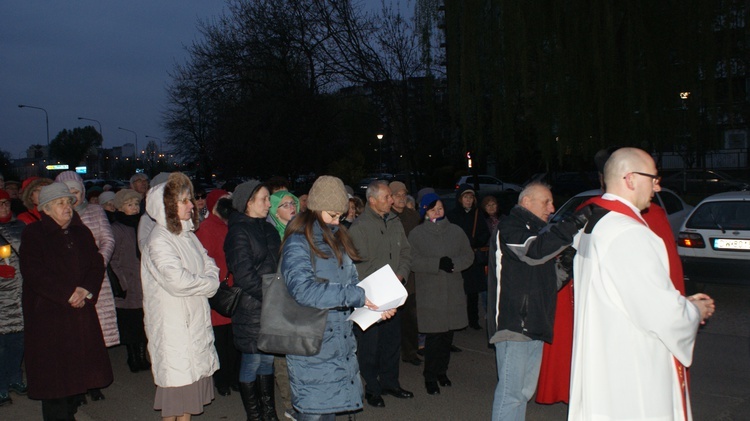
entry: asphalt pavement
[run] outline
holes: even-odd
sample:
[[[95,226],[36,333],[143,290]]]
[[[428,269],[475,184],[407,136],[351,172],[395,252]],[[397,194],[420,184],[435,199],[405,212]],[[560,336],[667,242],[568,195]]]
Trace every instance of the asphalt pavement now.
[[[750,287],[708,285],[705,291],[717,301],[717,313],[699,333],[691,375],[691,395],[694,420],[750,420],[750,320]],[[425,392],[421,368],[405,363],[401,365],[401,386],[414,392],[415,398],[403,400],[385,395],[386,408],[365,407],[356,417],[357,421],[385,420],[489,420],[496,377],[494,351],[486,346],[485,331],[465,330],[456,333],[454,343],[464,350],[459,353],[453,353],[448,374],[453,383],[453,387],[442,387],[440,395],[429,395]],[[91,402],[79,409],[76,419],[80,421],[140,420],[159,420],[161,415],[152,409],[154,388],[150,372],[130,373],[126,365],[126,353],[123,346],[110,349],[110,355],[115,372],[115,382],[103,391],[107,398],[103,401]],[[218,396],[195,420],[245,420],[245,415],[237,392],[227,397]],[[14,403],[0,408],[0,420],[41,420],[41,402],[12,394]],[[567,404],[539,405],[531,401],[527,411],[527,421],[566,420]]]

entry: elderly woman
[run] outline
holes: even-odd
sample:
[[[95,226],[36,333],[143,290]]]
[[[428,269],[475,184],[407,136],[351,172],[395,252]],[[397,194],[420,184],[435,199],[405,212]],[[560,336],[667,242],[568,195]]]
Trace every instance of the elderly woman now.
[[[228,231],[224,246],[228,268],[233,273],[235,286],[239,286],[243,291],[238,307],[232,318],[234,342],[242,354],[239,375],[241,397],[248,419],[278,420],[275,407],[273,355],[263,353],[257,349],[257,339],[260,328],[260,321],[262,302],[262,275],[276,272],[281,240],[275,228],[266,221],[271,204],[269,190],[256,179],[237,185],[231,198],[236,211],[229,216]]]
[[[352,259],[360,259],[346,230],[339,227],[342,214],[347,211],[349,202],[342,180],[331,176],[320,176],[309,191],[308,210],[297,216],[289,226],[282,250],[282,271],[291,295],[300,305],[329,310],[321,350],[317,355],[309,356],[287,355],[294,409],[299,412],[296,416],[297,421],[334,421],[335,413],[362,410],[362,386],[356,354],[356,341],[352,334],[352,322],[347,320],[352,308],[366,306],[373,310],[377,309],[365,296],[365,291],[356,285],[359,281]],[[381,313],[384,319],[392,317],[396,309]]]
[[[461,271],[470,267],[474,259],[474,254],[467,237],[461,228],[445,219],[442,201],[433,193],[427,193],[420,202],[420,214],[424,221],[410,232],[408,240],[412,248],[412,270],[415,274],[417,301],[417,316],[419,331],[426,334],[424,354],[424,376],[427,393],[432,395],[441,393],[439,386],[451,386],[452,382],[447,376],[453,332],[466,327],[468,323]]]
[[[115,193],[111,191],[104,191],[99,197],[99,205],[103,208],[108,219],[111,223],[115,221],[114,216],[116,209],[114,202]]]
[[[203,407],[214,398],[212,375],[218,368],[218,359],[214,347],[208,298],[214,295],[219,286],[219,269],[212,258],[208,256],[193,232],[199,221],[192,202],[193,190],[189,178],[180,172],[171,173],[166,182],[152,187],[148,193],[147,212],[157,222],[144,243],[141,259],[141,277],[144,297],[143,304],[148,347],[152,360],[152,371],[156,387],[154,409],[161,410],[162,420],[189,420],[192,414],[203,413]]]
[[[114,214],[115,221],[112,225],[112,230],[115,241],[115,245],[110,264],[110,269],[119,282],[121,287],[125,292],[125,297],[115,297],[117,322],[121,343],[126,345],[127,353],[127,363],[131,373],[150,369],[151,365],[147,358],[146,351],[147,342],[143,319],[143,295],[140,270],[140,251],[138,250],[136,236],[139,219],[139,212],[142,196],[138,193],[131,189],[121,189],[115,196],[113,201],[116,207]]]
[[[23,319],[21,301],[22,284],[23,280],[21,275],[18,252],[21,242],[21,236],[25,224],[13,217],[11,210],[11,196],[4,190],[0,190],[0,244],[1,256],[5,259],[0,261],[0,406],[12,403],[8,391],[13,391],[19,394],[26,394],[27,388],[23,380],[22,370],[21,366],[24,347]]]
[[[19,252],[23,284],[23,307],[25,326],[25,358],[29,397],[41,400],[44,420],[72,420],[79,401],[78,397],[88,390],[108,386],[113,380],[111,367],[95,307],[100,292],[105,266],[90,230],[85,226],[72,206],[75,197],[64,183],[53,183],[41,189],[39,196],[40,221],[25,227]]]
[[[364,204],[362,200],[358,197],[355,196],[348,199],[348,209],[341,223],[341,224],[347,228],[350,228],[355,219],[364,212]]]
[[[99,205],[89,204],[85,198],[85,189],[81,178],[75,171],[65,171],[58,174],[55,181],[65,183],[75,197],[74,208],[79,215],[85,226],[89,228],[96,242],[99,252],[104,260],[105,268],[109,263],[114,249],[115,243],[110,224],[104,211]],[[120,340],[116,317],[115,303],[109,279],[105,271],[99,297],[95,305],[106,346],[111,347],[119,344]],[[88,392],[92,400],[97,401],[105,398],[101,390],[92,390]]]
[[[19,214],[18,219],[27,225],[39,221],[41,217],[38,207],[39,201],[39,193],[44,186],[49,185],[54,181],[48,178],[30,177],[22,182],[22,197],[23,205],[26,207],[27,211]]]
[[[482,200],[481,204],[481,208],[490,233],[493,233],[497,226],[499,222],[499,207],[497,199],[493,195],[488,195]]]

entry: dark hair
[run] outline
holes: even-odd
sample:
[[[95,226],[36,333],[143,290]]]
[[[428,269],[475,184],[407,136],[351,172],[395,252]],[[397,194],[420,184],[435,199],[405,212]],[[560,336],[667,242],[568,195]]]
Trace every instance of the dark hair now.
[[[264,184],[268,188],[270,193],[272,194],[277,191],[282,190],[288,190],[289,186],[288,180],[284,177],[280,176],[273,176],[267,180]]]
[[[313,237],[313,228],[316,220],[322,228],[323,234],[323,239],[330,247],[333,251],[339,264],[343,263],[342,249],[353,260],[361,260],[345,226],[340,226],[335,235],[322,218],[322,211],[313,211],[308,209],[308,211],[298,214],[287,226],[281,248],[283,249],[284,243],[295,233],[303,234],[306,238],[312,252],[316,255],[324,259],[332,257],[323,253],[319,248],[315,246],[315,241]]]
[[[224,220],[228,220],[231,213],[235,211],[232,204],[232,199],[228,197],[223,197],[218,200],[215,206],[215,210],[220,218]]]

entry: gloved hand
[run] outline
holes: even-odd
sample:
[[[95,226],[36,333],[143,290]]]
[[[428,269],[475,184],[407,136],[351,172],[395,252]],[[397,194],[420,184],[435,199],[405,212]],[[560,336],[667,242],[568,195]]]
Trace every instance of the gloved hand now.
[[[444,271],[448,273],[453,273],[454,267],[454,265],[451,258],[447,256],[444,256],[440,258],[439,265],[439,269]]]
[[[563,221],[571,223],[575,225],[577,229],[581,229],[587,224],[588,220],[592,213],[593,208],[592,204],[577,211],[571,215],[565,218]]]
[[[573,261],[576,253],[576,249],[571,246],[569,246],[561,252],[558,256],[558,260],[560,265],[568,274],[572,275],[573,267]]]
[[[1,278],[12,279],[15,277],[16,271],[14,267],[9,265],[0,265],[0,276]]]

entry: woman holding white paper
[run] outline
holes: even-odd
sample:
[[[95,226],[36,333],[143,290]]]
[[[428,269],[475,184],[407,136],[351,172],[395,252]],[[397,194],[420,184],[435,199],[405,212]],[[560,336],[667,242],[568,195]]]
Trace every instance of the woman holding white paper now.
[[[356,285],[359,281],[352,259],[358,256],[345,228],[339,226],[341,215],[348,210],[348,197],[341,179],[330,176],[321,176],[314,183],[309,193],[307,212],[301,213],[289,223],[283,244],[281,269],[291,295],[301,305],[329,310],[321,351],[315,356],[287,355],[287,359],[293,405],[298,414],[297,421],[334,421],[336,413],[362,410],[362,387],[356,355],[356,342],[352,333],[352,322],[347,320],[352,308],[365,306],[373,310],[378,309],[365,296],[364,290]],[[396,309],[382,312],[382,319],[391,318]]]
[[[467,236],[461,228],[445,219],[443,205],[436,194],[430,192],[421,199],[419,211],[423,219],[422,223],[411,231],[408,240],[411,246],[412,260],[411,270],[415,273],[417,302],[417,316],[419,332],[426,334],[424,358],[424,374],[427,393],[432,395],[440,393],[439,386],[452,386],[451,382],[447,375],[453,331],[465,328],[468,323],[461,271],[472,265],[474,255]]]

